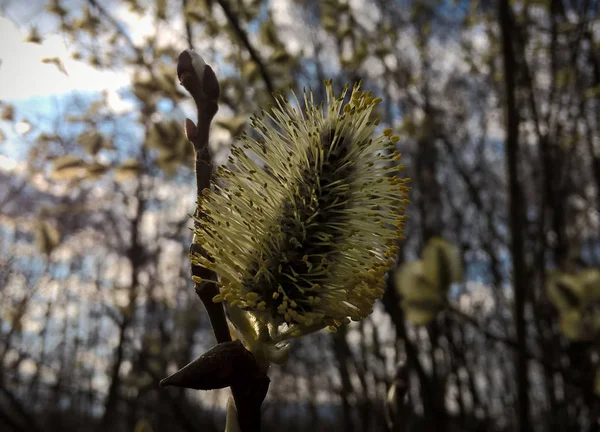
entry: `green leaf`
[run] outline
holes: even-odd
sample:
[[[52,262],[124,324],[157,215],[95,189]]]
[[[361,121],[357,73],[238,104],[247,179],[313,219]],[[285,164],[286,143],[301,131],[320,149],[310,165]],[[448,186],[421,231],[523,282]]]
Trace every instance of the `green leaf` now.
[[[67,76],[68,76],[68,73],[61,59],[57,57],[53,57],[51,58],[43,58],[42,57],[41,62],[47,64],[54,64],[60,72]]]
[[[141,420],[138,420],[135,426],[134,432],[153,432],[153,430],[148,420],[144,419],[139,419]]]
[[[266,19],[262,24],[260,28],[259,34],[261,42],[266,45],[274,46],[278,46],[280,45],[275,28],[273,21],[270,19]]]
[[[43,132],[36,137],[36,143],[39,145],[46,145],[59,141],[60,139],[61,138],[56,135],[52,134],[48,134]]]
[[[122,181],[128,179],[137,177],[141,173],[143,168],[142,164],[138,161],[134,159],[128,159],[122,163],[116,168],[115,173],[115,179],[118,181]]]
[[[275,51],[271,57],[271,61],[275,63],[284,64],[289,62],[291,58],[290,54],[285,50],[285,49],[281,48]]]
[[[86,174],[87,163],[79,157],[67,155],[54,159],[51,177],[56,180],[64,180],[80,178]]]
[[[337,28],[337,38],[341,40],[352,35],[353,31],[353,27],[349,25],[345,25],[345,26]]]
[[[412,293],[417,293],[417,299],[418,297],[419,289],[417,287],[422,284],[430,284],[425,280],[423,262],[419,260],[405,263],[402,264],[395,273],[396,288],[399,294],[404,297],[406,296],[410,297]]]
[[[35,230],[36,244],[40,252],[48,257],[52,251],[59,245],[60,241],[60,234],[58,230],[47,222],[43,221],[39,221],[36,226]]]
[[[129,12],[134,13],[140,14],[144,13],[144,8],[139,4],[137,0],[125,0],[125,3],[129,5]]]
[[[258,68],[257,64],[253,61],[249,60],[244,62],[242,66],[242,74],[250,81],[255,80],[258,75]]]
[[[77,136],[76,141],[85,149],[87,153],[91,155],[95,155],[105,146],[104,142],[105,140],[104,136],[96,131],[86,131]]]
[[[185,13],[185,18],[191,22],[200,23],[204,20],[204,15],[199,9],[195,2],[191,2],[186,6]]]
[[[437,313],[444,307],[446,294],[450,284],[462,281],[462,265],[459,253],[452,244],[440,238],[432,238],[423,250],[422,260],[405,263],[398,269],[395,275],[396,288],[402,298],[402,306],[408,320],[418,325],[425,324],[434,319]]]
[[[391,53],[389,47],[380,45],[376,47],[374,53],[377,58],[382,59],[387,55]]]
[[[438,288],[428,277],[425,272],[424,262],[420,260],[403,264],[395,274],[396,288],[402,298],[402,307],[408,320],[417,325],[421,325],[426,324],[432,320],[443,306],[443,294]]]
[[[561,314],[559,323],[561,331],[566,338],[576,341],[590,341],[595,339],[600,333],[600,316],[593,310],[584,311],[577,309],[571,309],[562,312]]]
[[[55,0],[51,2],[50,3],[50,4],[46,6],[46,10],[51,13],[56,15],[60,18],[64,18],[68,14],[68,10],[64,8],[60,5],[59,1]]]
[[[2,120],[10,121],[14,121],[14,107],[11,105],[7,105],[2,112],[0,116]]]
[[[31,28],[28,34],[24,40],[24,42],[29,43],[41,44],[42,43],[42,39],[36,27],[31,27]]]
[[[586,335],[584,323],[582,318],[582,314],[576,309],[570,309],[572,310],[563,311],[560,317],[559,325],[563,335],[569,339],[574,340],[586,340]]]
[[[422,254],[424,265],[424,272],[428,279],[439,289],[445,293],[451,284],[462,281],[462,265],[461,258],[457,250],[452,244],[441,238],[432,238],[425,247]]]
[[[593,87],[586,90],[585,93],[585,97],[586,99],[599,98],[600,96],[600,85]]]
[[[172,152],[174,148],[181,148],[180,140],[184,139],[187,141],[184,135],[182,124],[175,120],[165,121],[155,123],[146,138],[145,145],[149,148],[155,149],[159,151],[167,151]]]
[[[431,322],[436,316],[438,311],[425,310],[416,308],[409,307],[405,309],[405,314],[407,320],[415,325],[425,325]]]
[[[326,30],[330,31],[334,31],[337,29],[338,25],[338,21],[334,16],[330,15],[325,15],[321,17],[321,26]]]
[[[94,179],[98,178],[105,174],[109,169],[110,167],[99,162],[94,162],[92,163],[87,165],[86,168],[88,173],[87,178]]]
[[[590,303],[600,299],[600,270],[596,269],[585,269],[578,274],[577,279],[580,284],[582,288],[580,298],[583,303]]]
[[[559,311],[566,310],[574,308],[578,308],[581,304],[582,297],[584,293],[584,286],[578,276],[565,273],[554,273],[548,277],[546,285],[546,291],[549,299]]]
[[[156,0],[156,15],[159,20],[164,20],[166,19],[166,15],[167,1],[165,0]]]
[[[424,298],[419,300],[413,299],[407,299],[403,300],[402,305],[406,314],[406,318],[414,324],[419,325],[424,325],[434,319],[437,314],[443,307],[443,300],[441,296],[433,297],[428,299]]]

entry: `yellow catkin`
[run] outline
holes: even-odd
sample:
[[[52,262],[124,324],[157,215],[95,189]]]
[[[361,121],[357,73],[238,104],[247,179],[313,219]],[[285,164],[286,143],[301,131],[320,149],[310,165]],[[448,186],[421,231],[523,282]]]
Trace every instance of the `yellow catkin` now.
[[[408,181],[396,174],[405,167],[398,163],[402,157],[393,146],[399,139],[389,127],[377,136],[374,131],[381,121],[371,118],[373,108],[383,100],[355,86],[336,95],[331,79],[325,82],[327,99],[324,104],[314,102],[310,90],[303,95],[303,102],[290,102],[278,96],[274,108],[250,120],[255,133],[244,136],[242,144],[234,146],[227,168],[218,168],[213,189],[204,189],[199,196],[194,241],[201,245],[203,252],[190,255],[193,264],[211,269],[218,276],[220,293],[212,300],[239,307],[254,315],[257,321],[276,328],[281,324],[287,324],[290,334],[297,335],[327,326],[333,331],[350,320],[362,319],[372,312],[374,302],[383,295],[384,276],[397,254],[397,242],[402,239],[406,218],[403,213],[408,201]],[[349,103],[345,103],[349,91],[351,95]],[[301,113],[297,106],[305,106]]]

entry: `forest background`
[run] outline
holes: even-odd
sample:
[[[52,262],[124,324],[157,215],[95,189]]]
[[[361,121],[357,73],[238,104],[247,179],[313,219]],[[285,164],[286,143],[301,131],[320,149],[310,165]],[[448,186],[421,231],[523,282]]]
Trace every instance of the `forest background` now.
[[[288,364],[270,368],[271,385],[263,410],[263,431],[383,431],[390,416],[397,431],[600,431],[600,2],[593,0],[454,1],[450,0],[29,0],[2,0],[0,10],[0,428],[17,431],[222,431],[227,390],[204,392],[158,388],[158,381],[215,344],[210,326],[190,279],[188,254],[195,197],[192,148],[183,133],[183,119],[194,115],[194,105],[176,79],[176,60],[181,51],[192,46],[213,67],[221,83],[220,108],[212,128],[211,147],[216,163],[226,164],[230,146],[246,130],[249,117],[272,102],[272,92],[299,93],[310,85],[317,101],[324,98],[323,80],[331,78],[338,92],[346,82],[358,82],[383,100],[378,112],[382,128],[392,128],[412,183],[410,217],[397,266],[389,275],[385,296],[368,319],[333,332],[323,331],[294,341]],[[436,262],[438,271],[461,275],[436,284],[419,272],[431,249],[442,244],[452,264]],[[406,401],[387,398],[400,364],[407,377]]]

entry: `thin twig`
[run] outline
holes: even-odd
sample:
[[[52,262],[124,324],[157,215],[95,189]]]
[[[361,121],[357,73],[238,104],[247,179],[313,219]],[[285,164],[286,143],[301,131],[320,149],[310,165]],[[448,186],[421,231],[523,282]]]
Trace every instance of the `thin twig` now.
[[[262,403],[267,393],[270,381],[263,368],[259,367],[252,353],[245,349],[241,343],[232,341],[222,304],[213,302],[213,297],[219,293],[215,275],[212,271],[202,266],[192,265],[192,276],[198,277],[203,281],[195,283],[195,290],[207,310],[215,336],[219,345],[211,350],[209,355],[202,356],[161,382],[162,386],[173,385],[190,388],[221,388],[225,385],[230,385],[237,409],[239,426],[243,432],[258,432],[260,428]],[[195,148],[195,158],[197,194],[199,200],[210,187],[213,176],[213,164],[208,145],[210,124],[217,111],[220,92],[219,83],[211,67],[206,65],[202,72],[196,70],[194,61],[202,61],[194,51],[184,51],[178,59],[177,74],[182,84],[194,99],[197,109],[197,124],[186,118],[185,134]],[[190,253],[204,255],[209,259],[201,245],[193,242],[190,249]],[[215,367],[219,368],[220,379],[214,384],[209,372],[213,371]],[[201,219],[205,216],[197,209],[195,215],[197,228]]]
[[[273,94],[274,88],[272,81],[265,64],[261,59],[258,53],[250,41],[246,32],[242,29],[236,16],[232,11],[227,0],[218,0],[218,2],[226,16],[234,31],[246,48],[251,58],[256,64],[267,89],[270,94]]]
[[[527,325],[525,314],[528,287],[524,245],[524,239],[525,219],[519,172],[519,121],[518,102],[516,98],[516,66],[513,40],[514,26],[510,21],[511,7],[508,0],[500,0],[498,7],[498,24],[501,30],[504,82],[506,141],[505,149],[506,153],[506,171],[509,182],[509,207],[511,240],[510,249],[512,260],[515,329],[518,348],[515,353],[515,365],[517,380],[518,430],[524,432],[531,429],[530,412],[528,362],[526,351]]]
[[[188,43],[188,45],[190,49],[194,49],[192,27],[190,22],[186,15],[185,11],[186,11],[188,4],[188,0],[182,0],[183,14],[184,21],[185,25],[186,35]]]
[[[513,350],[518,351],[520,348],[516,340],[510,338],[493,332],[487,329],[475,318],[459,310],[451,305],[447,305],[447,310],[454,315],[457,320],[463,321],[469,324],[476,330],[482,334],[486,339],[503,344]],[[547,360],[526,350],[523,354],[529,361],[534,361],[544,368],[548,372],[560,374],[564,374],[564,368],[559,364],[554,364]],[[578,389],[586,389],[586,383],[581,380],[573,378],[569,375],[564,375],[565,382]],[[592,395],[595,399],[600,400],[600,396]]]
[[[96,0],[88,0],[88,3],[91,5],[112,24],[120,35],[125,38],[132,47],[136,47],[133,41],[129,35],[125,30],[121,24]]]

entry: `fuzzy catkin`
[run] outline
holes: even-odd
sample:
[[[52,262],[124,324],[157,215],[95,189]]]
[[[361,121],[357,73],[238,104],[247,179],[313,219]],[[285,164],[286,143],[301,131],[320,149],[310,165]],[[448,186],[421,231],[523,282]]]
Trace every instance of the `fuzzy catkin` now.
[[[340,95],[335,95],[329,80],[326,84],[327,100],[326,106],[314,104],[311,92],[304,94],[304,111],[281,98],[277,98],[277,106],[260,118],[253,118],[251,123],[257,138],[244,137],[242,147],[233,147],[229,167],[219,167],[213,190],[204,190],[198,201],[198,214],[205,215],[197,220],[194,241],[202,247],[206,255],[192,254],[192,264],[208,267],[219,276],[220,294],[213,299],[251,312],[260,323],[315,328],[340,325],[349,318],[356,320],[366,317],[372,310],[374,302],[383,295],[384,276],[393,261],[406,219],[404,213],[407,202],[408,180],[394,175],[404,167],[398,164],[401,155],[393,149],[397,138],[388,130],[373,138],[378,121],[370,119],[374,106],[381,100],[355,86],[347,103],[348,86]]]

